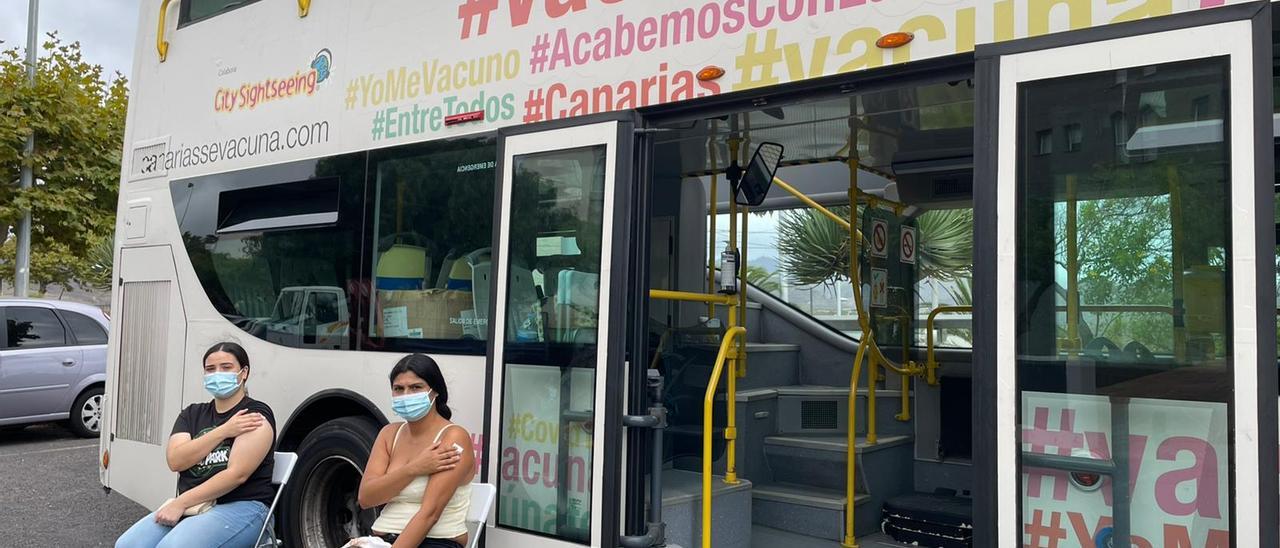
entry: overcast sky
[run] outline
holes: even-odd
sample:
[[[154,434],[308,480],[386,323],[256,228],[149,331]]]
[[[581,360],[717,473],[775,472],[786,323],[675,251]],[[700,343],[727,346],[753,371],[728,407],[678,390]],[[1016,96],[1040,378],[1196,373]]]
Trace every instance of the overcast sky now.
[[[42,43],[47,32],[57,31],[64,43],[80,41],[86,62],[103,65],[107,79],[115,70],[130,77],[135,43],[140,0],[40,0],[39,21],[39,39]],[[0,0],[0,49],[25,48],[29,0]]]

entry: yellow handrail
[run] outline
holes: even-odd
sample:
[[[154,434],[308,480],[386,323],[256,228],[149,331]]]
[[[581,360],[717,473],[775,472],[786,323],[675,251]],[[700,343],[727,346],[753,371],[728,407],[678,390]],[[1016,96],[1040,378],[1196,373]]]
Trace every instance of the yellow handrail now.
[[[749,232],[748,228],[749,212],[749,206],[743,205],[740,210],[742,215],[742,239],[741,243],[742,252],[738,267],[740,276],[738,287],[741,289],[738,294],[739,298],[738,307],[738,325],[746,327],[747,323],[746,319],[747,301],[746,297],[748,253]],[[739,345],[739,351],[737,356],[736,371],[738,377],[745,377],[747,369],[747,355],[745,345]]]
[[[845,534],[843,546],[852,547],[858,546],[854,537],[855,471],[856,458],[852,458],[856,447],[856,410],[857,386],[865,351],[868,345],[868,339],[863,337],[858,346],[854,361],[850,384],[851,388],[847,397],[847,443],[850,450],[846,460],[846,471],[847,475],[846,488]]]
[[[309,13],[309,9],[311,4],[311,0],[298,0],[298,5],[299,17],[302,18],[306,17]]]
[[[869,382],[868,417],[868,443],[875,443],[874,417],[875,407],[874,383],[876,378],[875,365],[879,360],[877,344],[862,301],[859,260],[862,235],[858,227],[858,212],[857,201],[859,165],[856,136],[851,125],[849,144],[848,168],[850,173],[848,195],[850,214],[848,225],[849,276],[853,291],[853,298],[861,331],[859,350],[855,355],[848,399],[848,412],[846,460],[847,464],[846,491],[846,523],[844,545],[853,548],[857,547],[854,525],[855,499],[856,423],[856,405],[857,379],[865,347],[872,349],[868,374]]]
[[[716,304],[729,305],[737,302],[737,297],[733,295],[713,294],[707,294],[690,292],[656,289],[651,289],[649,293],[650,298],[680,301],[702,302],[712,305]]]
[[[746,333],[746,328],[739,326],[728,328],[720,345],[704,398],[703,406],[704,416],[702,480],[702,548],[711,548],[712,524],[711,509],[712,497],[712,465],[711,461],[712,445],[712,414],[715,392],[720,378],[723,374],[723,367],[734,340]],[[733,399],[735,394],[727,394],[728,398]]]
[[[167,8],[172,0],[162,0],[161,6],[159,11],[157,41],[157,49],[160,62],[162,63],[166,60],[169,43],[164,39],[165,35],[165,26],[167,15]]]
[[[836,223],[843,228],[847,229],[851,226],[848,220],[841,217],[810,198],[780,178],[775,177],[773,181],[774,185],[784,190],[793,196],[809,207],[814,209]],[[856,231],[859,237],[861,237],[860,231]]]
[[[726,443],[726,469],[724,478],[725,484],[737,484],[736,461],[736,390],[739,352],[735,344],[732,356],[727,359],[731,370],[726,382],[727,386],[726,411],[727,415],[724,436]],[[737,250],[738,218],[739,207],[732,186],[730,184],[728,249]],[[730,302],[726,313],[728,330],[732,330],[736,327],[746,328],[738,325],[739,300],[745,293],[745,286]],[[731,138],[728,142],[731,159],[736,159],[740,151],[741,141],[737,138]],[[722,260],[721,269],[722,276],[737,278],[740,271],[729,272]],[[744,263],[746,258],[740,255],[737,263]],[[739,268],[740,264],[735,264],[735,269]],[[711,239],[715,239],[713,234]]]
[[[972,306],[942,306],[932,310],[928,315],[926,324],[927,338],[926,380],[929,385],[937,386],[938,382],[936,373],[939,365],[935,357],[934,332],[934,328],[936,317],[941,314],[948,313],[970,313],[974,310]]]
[[[672,330],[670,327],[663,332],[660,338],[649,367],[651,369],[656,369],[664,347]]]
[[[708,265],[707,292],[712,292],[716,290],[715,284],[716,262],[716,228],[718,213],[718,175],[717,162],[718,152],[716,148],[714,139],[708,139],[708,153],[711,163],[709,212]],[[717,127],[716,120],[710,120],[710,131],[712,135],[716,135]],[[708,302],[708,318],[714,317],[714,306]]]
[[[1066,191],[1065,217],[1066,247],[1066,270],[1067,282],[1066,295],[1067,317],[1066,336],[1068,356],[1074,358],[1080,349],[1079,339],[1080,315],[1078,308],[1080,303],[1079,280],[1080,267],[1079,260],[1077,180],[1077,175],[1068,173],[1065,177]]]

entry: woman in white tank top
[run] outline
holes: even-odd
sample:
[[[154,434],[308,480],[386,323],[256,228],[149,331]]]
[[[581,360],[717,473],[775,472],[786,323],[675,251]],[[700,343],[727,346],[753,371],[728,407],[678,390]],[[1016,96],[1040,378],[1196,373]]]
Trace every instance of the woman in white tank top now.
[[[449,422],[448,391],[438,365],[429,356],[414,354],[399,361],[390,373],[394,411],[406,421],[390,424],[383,428],[374,444],[359,490],[359,503],[364,508],[386,505],[373,526],[374,534],[391,543],[394,548],[432,547],[437,548],[460,548],[467,543],[466,517],[469,509],[471,485],[476,464],[470,434],[460,426]]]

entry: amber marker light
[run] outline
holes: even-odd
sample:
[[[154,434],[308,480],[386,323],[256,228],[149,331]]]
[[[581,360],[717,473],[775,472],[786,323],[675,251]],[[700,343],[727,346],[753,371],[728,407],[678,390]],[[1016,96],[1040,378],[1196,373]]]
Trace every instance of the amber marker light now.
[[[102,469],[108,469],[110,461],[110,457],[109,450],[104,450],[102,456]]]
[[[708,81],[717,79],[721,77],[725,74],[725,70],[723,68],[716,66],[708,66],[697,72],[696,76],[699,81]]]
[[[914,34],[907,32],[895,32],[886,34],[877,39],[875,43],[877,47],[884,49],[891,49],[903,46],[911,42],[914,38]]]

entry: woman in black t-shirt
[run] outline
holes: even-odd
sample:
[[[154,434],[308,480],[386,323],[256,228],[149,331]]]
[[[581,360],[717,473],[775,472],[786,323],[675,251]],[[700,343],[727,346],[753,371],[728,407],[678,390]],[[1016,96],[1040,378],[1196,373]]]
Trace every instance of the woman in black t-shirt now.
[[[275,422],[271,409],[265,404],[247,397],[245,388],[251,366],[244,349],[236,343],[226,342],[212,346],[203,358],[205,388],[214,396],[211,402],[191,404],[178,415],[166,449],[166,457],[170,469],[178,473],[178,497],[165,502],[159,509],[137,522],[116,541],[116,548],[152,548],[159,546],[204,547],[252,547],[266,519],[274,493],[272,482]]]

